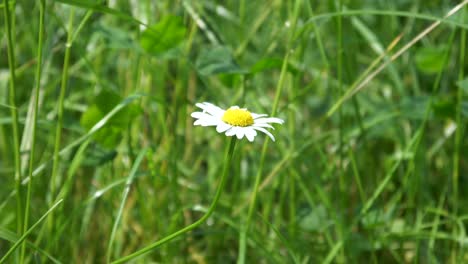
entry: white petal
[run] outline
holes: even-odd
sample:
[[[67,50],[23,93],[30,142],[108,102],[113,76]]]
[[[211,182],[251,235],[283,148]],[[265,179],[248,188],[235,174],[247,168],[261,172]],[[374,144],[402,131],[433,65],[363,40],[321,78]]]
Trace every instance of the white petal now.
[[[255,123],[251,126],[256,127],[270,128],[273,129],[275,128],[269,124],[265,123]]]
[[[245,135],[247,139],[251,142],[253,142],[254,139],[257,134],[257,133],[253,128],[249,127],[249,128],[245,130]]]
[[[230,129],[232,126],[221,121],[222,122],[219,122],[216,128],[217,132],[222,133]]]
[[[254,129],[262,132],[269,136],[272,140],[273,141],[275,141],[275,139],[273,135],[265,129],[260,127],[251,127]]]
[[[224,110],[217,106],[213,104],[206,102],[202,103],[197,103],[196,106],[204,110],[204,112],[206,112],[214,116],[221,116],[223,115],[225,110]]]
[[[215,119],[199,119],[194,122],[194,125],[209,126],[217,126],[219,124],[219,120]]]
[[[213,116],[208,114],[204,112],[193,112],[191,115],[191,117],[199,119],[210,118],[214,117]]]
[[[238,139],[242,139],[244,137],[246,128],[242,127],[237,127],[236,131],[236,135]]]
[[[200,120],[198,119],[194,121],[193,125],[201,125],[205,123],[203,120]]]
[[[226,131],[225,135],[228,136],[232,136],[236,134],[237,128],[238,127],[231,127],[230,129]]]
[[[279,118],[271,117],[268,118],[261,118],[255,119],[255,123],[274,123],[283,124],[284,122],[285,121]]]
[[[196,103],[196,106],[202,109],[206,110],[208,108],[216,108],[217,106],[208,102],[204,102],[202,103]]]
[[[269,115],[265,114],[261,114],[251,113],[251,114],[254,120],[255,119],[260,118],[261,117],[265,117]]]

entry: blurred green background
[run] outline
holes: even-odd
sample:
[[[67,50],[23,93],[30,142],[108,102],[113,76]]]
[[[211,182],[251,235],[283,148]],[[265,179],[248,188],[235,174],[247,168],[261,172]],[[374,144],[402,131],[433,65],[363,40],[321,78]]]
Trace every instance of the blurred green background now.
[[[0,250],[0,259],[23,234],[24,211],[29,200],[29,227],[36,223],[59,198],[64,201],[28,234],[22,259],[19,246],[6,263],[104,263],[132,253],[197,220],[206,210],[213,198],[222,169],[224,148],[229,139],[212,128],[194,127],[190,113],[196,111],[195,103],[207,101],[225,108],[236,104],[257,113],[271,113],[275,95],[280,95],[276,115],[286,121],[273,132],[277,142],[269,142],[261,175],[261,183],[247,241],[247,263],[468,263],[468,195],[468,142],[466,134],[468,115],[468,89],[466,47],[467,16],[465,6],[440,23],[436,23],[462,1],[436,0],[360,0],[182,1],[116,0],[104,2],[77,0],[45,1],[43,40],[39,41],[40,1],[5,1],[0,4]],[[238,142],[219,205],[208,221],[190,232],[136,259],[134,263],[235,263],[238,258],[239,237],[251,198],[266,136],[261,133],[252,144],[245,139]],[[40,74],[37,126],[33,126],[35,90],[39,81],[37,70]],[[15,72],[15,102],[10,101],[11,72]],[[28,197],[26,180],[30,174],[34,175]],[[23,182],[19,187],[14,175],[20,175]],[[30,150],[33,145],[34,154],[30,168]],[[8,59],[7,53],[14,56],[14,66]],[[18,128],[17,147],[13,129]],[[9,3],[10,15],[6,14],[5,3]],[[411,43],[421,33],[423,38]]]

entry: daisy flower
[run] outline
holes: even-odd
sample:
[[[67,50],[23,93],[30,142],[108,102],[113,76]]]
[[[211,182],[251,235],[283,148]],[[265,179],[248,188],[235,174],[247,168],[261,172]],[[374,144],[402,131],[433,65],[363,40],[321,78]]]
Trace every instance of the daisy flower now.
[[[226,136],[232,136],[236,135],[238,139],[242,139],[244,136],[251,142],[253,141],[258,131],[262,132],[269,136],[273,141],[275,140],[274,136],[265,129],[268,128],[274,129],[271,123],[283,124],[284,122],[281,118],[269,117],[265,114],[258,114],[250,112],[245,108],[240,108],[237,106],[233,106],[226,110],[207,102],[197,103],[196,106],[202,109],[202,112],[194,112],[190,115],[196,119],[193,125],[208,126],[216,126],[216,131],[219,133],[225,133]]]

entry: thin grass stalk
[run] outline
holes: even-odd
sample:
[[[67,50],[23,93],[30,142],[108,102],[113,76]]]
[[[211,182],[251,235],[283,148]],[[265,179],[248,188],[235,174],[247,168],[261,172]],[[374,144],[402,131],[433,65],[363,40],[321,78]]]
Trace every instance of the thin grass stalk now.
[[[460,158],[460,153],[462,142],[463,128],[462,115],[463,89],[460,84],[458,86],[456,104],[456,115],[455,119],[456,124],[456,128],[454,140],[453,166],[452,177],[452,187],[453,213],[457,215],[459,208],[459,198]],[[466,49],[466,30],[462,28],[461,33],[460,42],[459,65],[459,74],[458,78],[460,82],[465,78],[465,74],[464,70]],[[461,261],[465,253],[465,246],[460,246],[458,257],[457,261]],[[461,23],[465,20],[466,14],[466,6],[462,11],[460,19]]]
[[[60,92],[58,104],[57,115],[57,120],[55,136],[55,140],[53,156],[53,164],[51,177],[50,184],[49,203],[53,203],[55,197],[56,191],[57,176],[60,162],[60,156],[59,154],[63,123],[64,103],[65,94],[68,82],[68,72],[70,56],[72,41],[73,31],[72,33],[73,25],[74,10],[75,9],[71,8],[68,24],[67,33],[67,41],[65,47],[65,53],[63,67],[62,72],[62,76]],[[48,218],[49,228],[52,229],[54,222],[54,215],[55,214],[51,213]]]
[[[457,5],[448,12],[443,18],[436,21],[430,25],[424,30],[406,44],[401,48],[396,51],[390,58],[383,63],[377,68],[366,76],[362,81],[355,85],[353,84],[351,88],[333,105],[327,113],[326,116],[328,118],[347,100],[353,96],[367,85],[370,81],[387,67],[391,63],[398,58],[419,41],[437,27],[443,22],[456,13],[466,5],[468,4],[468,0],[466,0],[461,3]],[[390,50],[395,45],[390,45]],[[399,37],[396,38],[399,40]]]
[[[405,182],[409,182],[410,178],[413,180],[417,178],[412,174],[415,167],[415,163],[416,153],[418,152],[421,141],[426,131],[427,124],[429,121],[430,114],[432,109],[434,98],[438,91],[439,91],[440,85],[444,71],[444,69],[448,64],[452,50],[452,45],[454,42],[457,30],[453,29],[451,33],[447,42],[449,48],[445,53],[443,59],[443,67],[438,72],[436,77],[432,88],[431,95],[427,104],[423,121],[421,125],[419,126],[418,131],[420,131],[419,136],[413,149],[412,150],[414,154],[412,159],[409,160],[408,168],[405,174]],[[411,193],[409,196],[410,203],[414,204],[415,197]]]
[[[343,10],[340,12],[334,12],[322,13],[313,16],[305,22],[306,24],[311,23],[315,21],[322,20],[331,20],[331,18],[339,16],[347,16],[345,17],[360,16],[370,15],[379,16],[387,16],[404,17],[412,19],[417,19],[435,22],[439,21],[444,24],[458,27],[468,29],[468,25],[453,20],[447,19],[445,17],[441,19],[440,17],[431,15],[416,13],[409,11],[403,11],[387,10],[379,9],[381,10],[371,9],[361,9],[357,10]],[[459,5],[454,8],[459,10]],[[464,5],[464,3],[459,4]]]
[[[325,67],[324,67],[327,72],[328,70],[330,65],[326,54],[321,34],[317,25],[316,21],[313,20],[309,22],[312,24],[312,28],[315,36],[316,36],[316,41],[320,56]],[[307,10],[309,17],[314,17],[314,10],[313,10],[309,1],[305,1],[305,6]]]
[[[410,152],[416,153],[419,148],[420,143],[425,131],[426,126],[428,121],[432,103],[432,99],[438,90],[440,79],[441,79],[442,71],[439,71],[433,86],[431,99],[429,101],[426,107],[423,120],[406,148],[405,152]],[[355,223],[354,221],[353,226],[355,225],[357,220],[365,216],[374,203],[377,198],[382,192],[386,186],[390,181],[393,174],[396,170],[401,162],[401,159],[398,159],[394,164],[383,180],[376,189],[360,211],[360,217],[356,218]],[[404,178],[409,177],[412,170],[410,169],[414,167],[414,158],[409,161],[409,163]],[[444,65],[446,65],[449,57],[450,49],[444,55]],[[453,42],[453,38],[454,36],[453,31],[450,37],[449,43]],[[407,182],[408,180],[404,181]]]
[[[344,141],[343,136],[344,132],[343,111],[343,107],[340,107],[338,114],[338,161],[337,170],[339,182],[339,190],[342,194],[346,193],[345,188],[345,175],[343,163],[344,156],[343,147]],[[343,45],[343,26],[342,17],[340,14],[337,18],[337,44],[338,48],[337,59],[337,77],[338,85],[336,88],[336,94],[338,95],[338,99],[343,96],[343,52],[344,54]],[[343,226],[341,221],[337,221],[337,240],[341,241],[343,237]],[[346,206],[346,195],[340,195],[340,205],[338,208],[343,211]],[[340,262],[343,262],[345,258],[344,251],[344,242],[342,247],[341,245],[339,253],[340,255]],[[338,1],[337,11],[341,14],[343,5],[342,0]]]
[[[261,181],[261,177],[263,170],[266,154],[268,148],[269,138],[265,138],[260,157],[259,166],[257,170],[254,186],[245,224],[242,229],[240,235],[239,246],[238,259],[237,263],[241,264],[245,264],[246,249],[247,237],[247,233],[250,226],[257,198],[259,188]],[[273,116],[276,111],[281,93],[286,73],[286,70],[289,59],[289,53],[287,53],[285,57],[281,71],[280,77],[276,91],[275,101],[274,102],[271,116]]]
[[[37,65],[36,70],[34,98],[34,106],[32,123],[32,135],[31,148],[29,152],[29,165],[28,176],[30,180],[28,181],[27,190],[26,202],[24,210],[24,225],[23,230],[28,230],[31,198],[32,186],[32,177],[34,160],[35,144],[37,124],[37,117],[39,102],[39,94],[41,82],[42,63],[43,51],[44,24],[45,14],[45,8],[46,0],[40,0],[39,3],[40,10],[39,21],[38,46],[37,55]],[[20,263],[24,262],[26,248],[26,244],[24,241],[21,246]]]
[[[378,68],[367,76],[356,88],[350,89],[340,99],[327,113],[327,116],[331,116],[343,102],[351,97],[361,89],[374,77],[388,65],[388,63],[394,60],[400,56],[413,45],[424,36],[426,35],[441,23],[441,19],[429,26],[393,55],[391,57],[389,61],[384,63]],[[365,216],[374,202],[389,182],[392,176],[398,167],[401,160],[397,160],[390,171],[369,200],[366,203],[360,212],[359,217],[355,218],[351,226],[355,226],[357,224],[358,220]],[[419,127],[411,142],[407,148],[407,151],[417,152],[427,123],[433,99],[431,98],[425,112],[422,124]],[[468,4],[468,0],[465,0],[450,10],[444,18],[448,18],[454,14],[467,4]],[[441,73],[440,71],[433,86],[432,95],[434,95],[438,90],[438,85]],[[450,48],[444,58],[444,65],[446,65],[449,56]],[[410,159],[409,169],[414,166],[414,159]],[[336,248],[333,248],[329,255],[334,257]],[[453,33],[448,42],[449,43],[453,42]],[[351,232],[348,231],[345,238],[348,239]],[[410,173],[408,169],[406,177]]]
[[[288,230],[290,237],[294,237],[296,234],[297,220],[296,216],[297,214],[296,210],[297,206],[296,191],[296,182],[294,177],[287,177],[288,183],[287,182],[288,187],[289,197],[287,200],[289,201],[289,217],[288,221],[290,222]],[[296,116],[294,112],[290,111],[289,115],[288,120],[290,135],[294,135],[291,139],[290,143],[292,149],[296,149]],[[297,98],[297,93],[298,87],[301,87],[300,82],[300,78],[301,77],[297,76],[290,82],[289,93],[290,98]],[[291,172],[295,170],[297,162],[296,160],[291,161],[294,165],[288,170]],[[299,56],[303,57],[303,51],[302,49]]]
[[[261,181],[266,154],[268,147],[269,139],[265,138],[260,157],[259,165],[255,179],[254,187],[252,192],[252,196],[248,210],[246,221],[244,227],[243,225],[240,232],[239,243],[239,247],[237,263],[240,264],[244,264],[246,255],[247,245],[247,234],[249,230],[250,226],[252,220],[253,212],[255,208],[257,197],[258,192]],[[288,42],[286,49],[287,52],[284,58],[278,83],[276,89],[275,96],[271,113],[271,116],[275,116],[279,105],[279,100],[281,96],[286,75],[287,71],[287,66],[289,62],[289,58],[290,54],[289,52],[294,35],[296,27],[299,8],[301,5],[301,1],[297,0],[295,3],[292,26]]]
[[[239,20],[241,24],[243,24],[245,20],[246,1],[244,0],[240,0],[239,7]]]
[[[461,118],[462,108],[463,88],[458,84],[457,97],[456,121],[455,119],[457,128],[455,132],[454,144],[455,146],[453,157],[452,187],[453,189],[453,209],[455,213],[458,211],[458,203],[459,189],[458,185],[459,179],[459,167],[461,143],[463,124]],[[459,81],[462,81],[465,76],[464,72],[466,44],[466,30],[462,29],[461,32],[460,42],[459,65]],[[466,8],[464,8],[460,19],[463,23],[465,16],[466,12]]]
[[[111,258],[113,246],[118,227],[124,211],[124,207],[126,203],[130,189],[135,178],[139,167],[148,150],[149,149],[145,148],[141,150],[135,161],[127,179],[125,186],[123,191],[122,198],[120,205],[110,236],[106,254],[107,258],[107,263],[109,263]]]
[[[22,175],[21,170],[19,128],[18,111],[16,103],[16,78],[15,67],[16,69],[14,46],[12,33],[14,25],[12,25],[12,15],[15,15],[10,13],[10,5],[8,0],[4,0],[4,5],[5,29],[7,37],[7,48],[9,71],[10,76],[9,83],[9,101],[12,119],[14,155],[15,169],[14,175],[16,193],[17,205],[16,203],[17,229],[18,234],[20,235],[24,232],[23,227],[22,192],[21,187]],[[16,3],[13,3],[13,11],[15,8]]]
[[[9,250],[4,254],[0,260],[0,264],[5,263],[5,262],[8,258],[21,244],[36,227],[61,203],[62,203],[63,199],[61,199],[54,204],[53,204],[47,212],[34,224],[27,230],[21,236]]]

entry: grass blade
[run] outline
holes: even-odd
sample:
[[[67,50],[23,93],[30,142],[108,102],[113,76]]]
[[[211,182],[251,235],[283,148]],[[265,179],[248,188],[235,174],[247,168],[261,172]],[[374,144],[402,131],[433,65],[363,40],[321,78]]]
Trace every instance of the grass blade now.
[[[146,154],[148,149],[146,147],[140,151],[135,161],[128,177],[126,181],[125,187],[123,191],[122,198],[119,209],[117,213],[111,233],[107,249],[107,262],[109,263],[111,258],[112,252],[112,248],[117,230],[119,224],[121,219],[126,201],[132,184],[138,169],[142,161]]]
[[[50,208],[42,217],[25,232],[24,233],[15,243],[0,260],[0,264],[5,262],[8,258],[21,244],[36,227],[51,213],[53,212],[58,205],[62,203],[62,199],[53,204]]]

